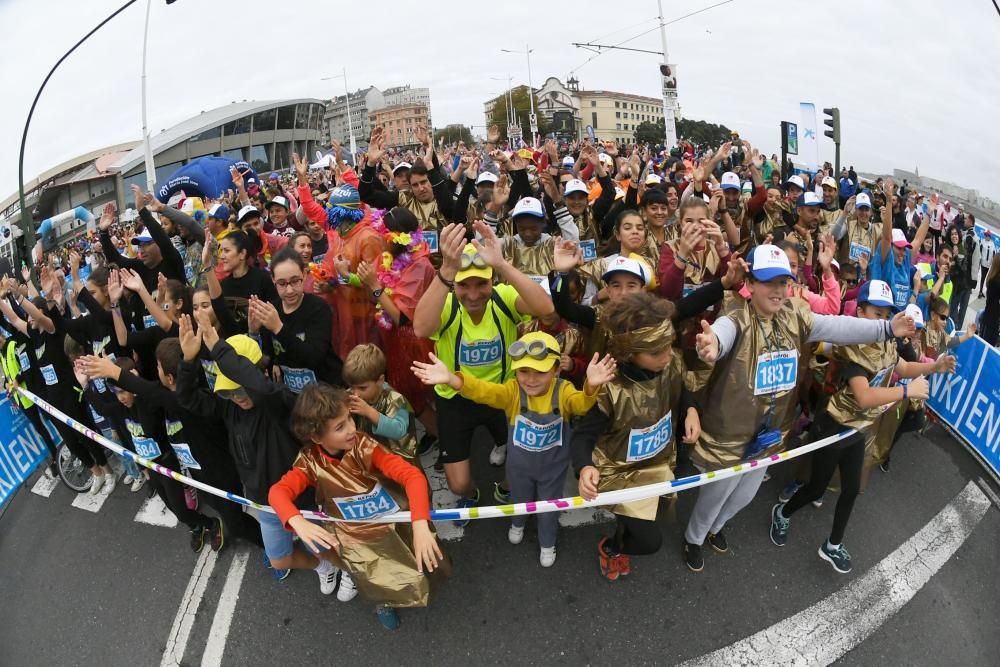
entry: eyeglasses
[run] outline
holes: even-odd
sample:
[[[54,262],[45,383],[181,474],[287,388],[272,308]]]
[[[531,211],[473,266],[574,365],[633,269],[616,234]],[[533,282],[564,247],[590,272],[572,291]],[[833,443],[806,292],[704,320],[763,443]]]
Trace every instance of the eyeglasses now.
[[[534,340],[527,343],[519,340],[511,344],[508,349],[508,353],[511,358],[516,361],[528,356],[538,360],[545,360],[549,355],[560,356],[560,352],[548,347],[546,343],[541,340]]]
[[[249,399],[249,395],[247,394],[246,390],[241,387],[240,388],[232,389],[220,390],[215,393],[223,399],[234,400],[244,400]]]
[[[275,287],[280,290],[282,290],[290,287],[295,288],[299,286],[303,283],[303,278],[299,277],[295,277],[287,281],[275,281]]]
[[[463,253],[460,259],[460,270],[466,270],[473,266],[480,269],[485,268],[489,265],[487,263],[478,252],[473,254]]]

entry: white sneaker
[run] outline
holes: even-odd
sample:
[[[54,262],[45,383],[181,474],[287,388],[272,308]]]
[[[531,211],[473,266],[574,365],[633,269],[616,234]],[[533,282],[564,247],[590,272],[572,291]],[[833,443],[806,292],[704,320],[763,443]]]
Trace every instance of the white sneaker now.
[[[134,493],[140,490],[144,486],[146,482],[145,478],[140,475],[140,476],[132,481],[130,489],[131,492]]]
[[[105,478],[105,482],[102,489],[102,493],[106,495],[110,495],[116,487],[116,473],[106,473],[104,477]]]
[[[348,602],[355,598],[358,592],[355,584],[349,573],[344,570],[340,570],[340,581],[339,586],[337,589],[337,599],[342,602]]]
[[[556,547],[551,547],[547,548],[543,547],[540,550],[540,556],[539,558],[541,566],[547,568],[552,566],[556,560]]]
[[[324,595],[330,595],[335,591],[336,587],[338,569],[329,562],[321,559],[319,565],[315,570],[319,578],[321,593]]]
[[[89,490],[89,495],[96,495],[99,493],[105,482],[105,479],[109,476],[105,475],[93,475],[92,480],[92,484]]]
[[[524,535],[524,527],[519,527],[511,525],[508,532],[508,539],[511,544],[516,545],[521,543]]]
[[[136,480],[129,475],[127,474],[123,477],[122,482],[124,486],[129,486]]]
[[[506,458],[506,454],[507,444],[494,446],[489,457],[489,461],[492,466],[499,467],[504,465]]]

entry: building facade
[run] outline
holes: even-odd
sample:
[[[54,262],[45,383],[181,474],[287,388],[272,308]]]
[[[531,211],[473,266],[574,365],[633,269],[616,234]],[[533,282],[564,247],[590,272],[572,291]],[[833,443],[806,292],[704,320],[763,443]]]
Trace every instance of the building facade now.
[[[381,90],[373,86],[350,93],[350,107],[351,125],[348,124],[348,111],[347,96],[334,97],[329,104],[324,117],[327,141],[335,138],[344,146],[349,148],[350,128],[353,127],[355,139],[358,146],[362,147],[366,146],[372,127],[371,121],[372,113],[387,107],[393,107],[405,105],[423,105],[426,111],[424,115],[429,129],[431,120],[430,88],[414,88],[408,85],[403,85]]]
[[[392,87],[382,91],[386,107],[409,104],[423,105],[426,109],[426,121],[429,131],[433,123],[429,88],[423,87],[413,88],[409,85]]]
[[[379,126],[384,128],[386,140],[385,144],[386,148],[415,148],[420,142],[415,138],[414,129],[421,124],[431,132],[428,107],[421,103],[411,102],[385,107],[369,114],[369,123],[371,127]]]
[[[509,92],[518,95],[526,95],[529,87],[525,85],[520,85],[514,87],[491,99],[484,102],[484,128],[488,129],[493,122],[493,112],[500,100],[506,98]],[[505,130],[507,123],[506,119],[498,119],[496,123],[501,130]]]
[[[571,141],[579,137],[579,128],[581,124],[579,92],[576,79],[570,78],[565,86],[557,77],[549,77],[536,92],[538,102],[537,113],[546,118],[551,132],[561,141]]]

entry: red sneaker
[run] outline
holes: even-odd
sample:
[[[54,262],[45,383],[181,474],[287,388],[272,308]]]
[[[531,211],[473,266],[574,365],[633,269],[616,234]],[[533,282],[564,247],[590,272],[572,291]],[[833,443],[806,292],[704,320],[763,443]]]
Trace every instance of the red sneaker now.
[[[609,537],[605,537],[598,543],[599,563],[602,576],[611,581],[616,581],[620,574],[619,567],[620,556],[609,556],[605,551],[604,547]]]
[[[629,575],[631,573],[630,564],[630,557],[625,554],[621,554],[617,557],[619,574],[623,576]]]

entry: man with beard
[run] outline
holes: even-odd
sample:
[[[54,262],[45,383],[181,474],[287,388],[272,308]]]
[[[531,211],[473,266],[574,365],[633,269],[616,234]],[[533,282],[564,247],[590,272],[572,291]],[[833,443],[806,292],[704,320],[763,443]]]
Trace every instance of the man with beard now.
[[[830,176],[825,176],[821,181],[821,186],[823,202],[820,213],[821,217],[820,230],[821,235],[829,232],[840,216],[839,188],[836,180]]]

